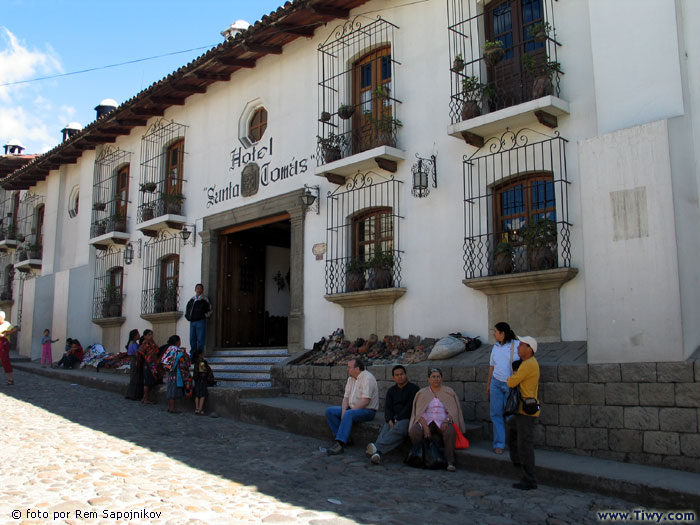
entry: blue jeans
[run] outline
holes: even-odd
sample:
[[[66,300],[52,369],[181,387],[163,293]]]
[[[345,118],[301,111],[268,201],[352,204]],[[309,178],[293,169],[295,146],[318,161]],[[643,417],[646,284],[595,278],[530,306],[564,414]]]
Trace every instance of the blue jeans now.
[[[492,377],[490,388],[490,417],[493,424],[493,449],[498,448],[505,449],[506,441],[506,435],[505,422],[503,414],[505,403],[507,399],[509,391],[507,384]]]
[[[204,351],[206,326],[206,318],[201,320],[190,322],[190,342],[191,352],[190,354],[193,360],[196,354]]]
[[[353,423],[358,422],[370,421],[374,419],[376,411],[368,409],[347,409],[341,421],[342,406],[334,406],[326,409],[325,416],[336,440],[340,442],[344,445],[348,443]]]

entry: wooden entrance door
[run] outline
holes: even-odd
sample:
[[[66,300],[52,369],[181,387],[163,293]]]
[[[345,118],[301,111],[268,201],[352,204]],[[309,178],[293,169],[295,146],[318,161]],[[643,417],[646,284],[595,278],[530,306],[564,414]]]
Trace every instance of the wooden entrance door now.
[[[238,232],[224,237],[225,241],[222,245],[222,279],[220,323],[221,329],[221,347],[257,347],[265,345],[264,326],[265,290],[264,286],[265,268],[265,245],[251,232]]]

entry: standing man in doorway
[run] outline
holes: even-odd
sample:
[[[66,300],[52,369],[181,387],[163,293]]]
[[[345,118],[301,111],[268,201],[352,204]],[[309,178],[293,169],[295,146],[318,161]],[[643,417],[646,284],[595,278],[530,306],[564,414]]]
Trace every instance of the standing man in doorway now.
[[[195,295],[188,301],[185,313],[185,317],[190,323],[190,336],[191,358],[193,362],[197,355],[204,352],[206,325],[206,320],[210,317],[212,310],[209,300],[203,293],[204,289],[202,284],[198,283],[195,287]]]

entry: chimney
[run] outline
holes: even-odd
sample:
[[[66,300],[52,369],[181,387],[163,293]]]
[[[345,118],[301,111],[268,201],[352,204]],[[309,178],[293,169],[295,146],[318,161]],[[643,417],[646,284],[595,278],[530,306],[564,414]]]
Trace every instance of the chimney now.
[[[11,154],[14,155],[21,155],[25,148],[22,145],[19,140],[15,139],[10,139],[4,147],[5,155]]]
[[[224,37],[225,40],[233,39],[239,33],[248,29],[250,25],[247,21],[240,19],[242,20],[238,20],[219,33]]]
[[[116,109],[118,105],[116,101],[112,99],[105,99],[100,102],[100,104],[94,108],[96,111],[96,120]]]
[[[74,135],[82,130],[82,126],[76,122],[70,122],[66,127],[61,130],[63,137],[64,142],[69,139]]]

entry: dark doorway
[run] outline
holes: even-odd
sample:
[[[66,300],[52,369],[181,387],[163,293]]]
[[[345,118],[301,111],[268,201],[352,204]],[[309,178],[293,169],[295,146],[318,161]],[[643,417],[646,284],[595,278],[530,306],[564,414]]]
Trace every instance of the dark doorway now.
[[[289,312],[290,240],[291,224],[288,219],[269,224],[224,235],[221,243],[220,278],[221,288],[219,322],[221,347],[227,348],[238,347],[287,347],[287,328]]]

